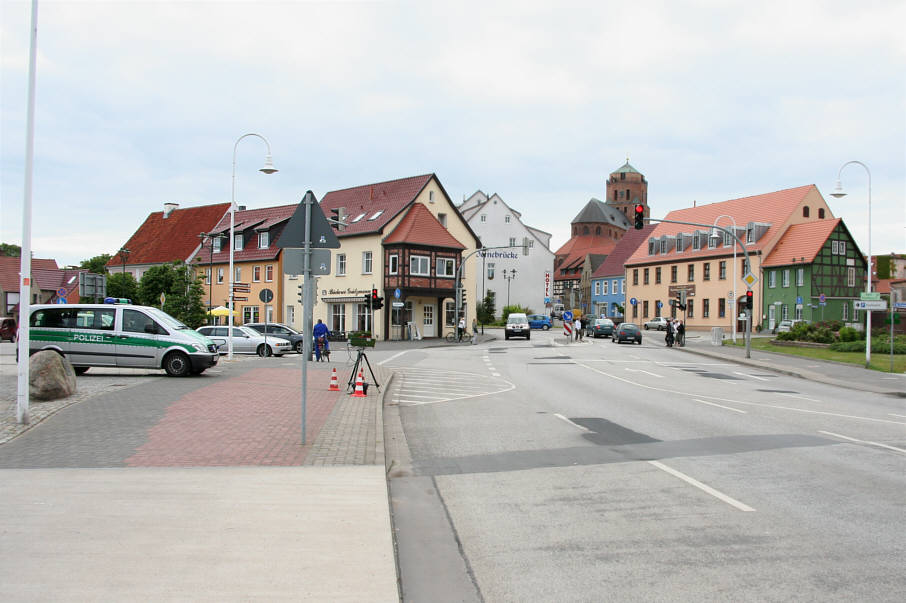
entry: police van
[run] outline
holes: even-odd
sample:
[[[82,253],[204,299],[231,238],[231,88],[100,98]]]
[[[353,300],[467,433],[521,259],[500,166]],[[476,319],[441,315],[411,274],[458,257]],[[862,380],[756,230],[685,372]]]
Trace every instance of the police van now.
[[[31,354],[43,350],[53,350],[67,358],[78,375],[84,374],[90,367],[115,367],[164,369],[170,377],[198,374],[217,364],[219,357],[216,343],[157,308],[129,304],[127,300],[107,299],[105,304],[64,304],[31,306],[29,336]]]

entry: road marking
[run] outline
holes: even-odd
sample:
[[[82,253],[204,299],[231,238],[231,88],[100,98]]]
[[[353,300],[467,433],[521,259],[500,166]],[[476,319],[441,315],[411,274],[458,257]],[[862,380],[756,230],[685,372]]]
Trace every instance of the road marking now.
[[[404,350],[392,356],[377,363],[378,365],[382,365],[406,353],[409,350]]]
[[[575,423],[566,417],[558,413],[554,413],[554,416],[585,432],[592,432],[589,429],[581,425]]]
[[[648,461],[648,463],[694,486],[743,512],[754,512],[755,509],[720,492],[706,485],[683,473],[665,465],[657,461]]]
[[[642,369],[638,369],[626,368],[623,370],[634,372],[641,372],[658,378],[662,378],[663,376]]]
[[[876,442],[861,440],[843,435],[825,431],[819,431],[819,433],[859,443],[868,444],[884,448],[903,453],[906,453],[906,449],[904,449]]]
[[[693,401],[729,410],[743,414],[747,414],[747,411],[745,411],[730,407],[698,399],[693,399]]]
[[[893,413],[889,413],[890,416],[892,416],[906,418],[906,415],[901,415]]]
[[[779,394],[784,396],[798,399],[802,399],[808,401],[817,402],[821,402],[821,400],[819,400],[799,395],[780,392],[778,392]]]
[[[752,375],[737,371],[734,371],[734,375],[735,374],[743,376],[750,378],[764,381],[768,381],[769,379]]]

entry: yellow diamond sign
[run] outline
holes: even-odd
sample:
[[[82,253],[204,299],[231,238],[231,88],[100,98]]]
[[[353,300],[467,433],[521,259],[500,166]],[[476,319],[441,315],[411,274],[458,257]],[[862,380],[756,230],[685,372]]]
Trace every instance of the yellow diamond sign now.
[[[750,289],[759,279],[751,272],[747,272],[742,279],[747,285]]]

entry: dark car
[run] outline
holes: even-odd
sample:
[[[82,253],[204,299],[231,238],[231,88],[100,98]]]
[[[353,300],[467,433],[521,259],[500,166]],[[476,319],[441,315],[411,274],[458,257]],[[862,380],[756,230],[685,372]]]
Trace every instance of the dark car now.
[[[537,329],[548,330],[552,327],[552,323],[550,317],[545,315],[537,314],[529,314],[528,319],[529,325],[531,329]]]
[[[303,353],[304,339],[304,335],[292,328],[282,323],[247,323],[242,326],[249,327],[260,333],[269,337],[272,336],[284,339],[289,340],[292,345],[294,350],[298,353]]]
[[[594,320],[593,324],[588,327],[585,334],[594,338],[605,337],[611,337],[615,327],[613,321],[607,318],[599,318]]]
[[[0,341],[4,340],[8,340],[15,343],[17,339],[17,325],[15,319],[10,317],[0,317]]]
[[[621,323],[613,331],[612,341],[616,343],[622,343],[623,341],[636,342],[642,345],[642,333],[640,327],[633,323]]]

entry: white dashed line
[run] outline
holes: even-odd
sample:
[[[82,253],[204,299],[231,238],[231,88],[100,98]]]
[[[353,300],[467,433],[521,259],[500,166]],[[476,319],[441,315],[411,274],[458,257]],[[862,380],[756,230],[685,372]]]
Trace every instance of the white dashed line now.
[[[648,463],[678,478],[711,495],[743,512],[754,512],[755,509],[720,492],[706,485],[683,473],[665,465],[657,461],[648,461]]]
[[[663,376],[642,369],[638,369],[626,368],[623,370],[634,372],[640,372],[645,373],[654,377],[661,378],[663,378]]]
[[[566,422],[576,428],[585,432],[592,432],[589,429],[581,425],[575,423],[566,417],[558,413],[554,413],[554,416]]]
[[[734,374],[740,375],[746,377],[763,381],[768,381],[768,379],[766,378],[756,376],[741,372],[737,371],[734,371]]]
[[[906,453],[906,449],[899,448],[876,442],[861,440],[843,435],[825,431],[819,431],[819,433],[858,443],[867,444],[880,447],[902,453]]]
[[[743,414],[747,414],[747,411],[745,411],[730,407],[698,399],[693,399],[693,401],[708,405],[717,407],[736,412]]]

